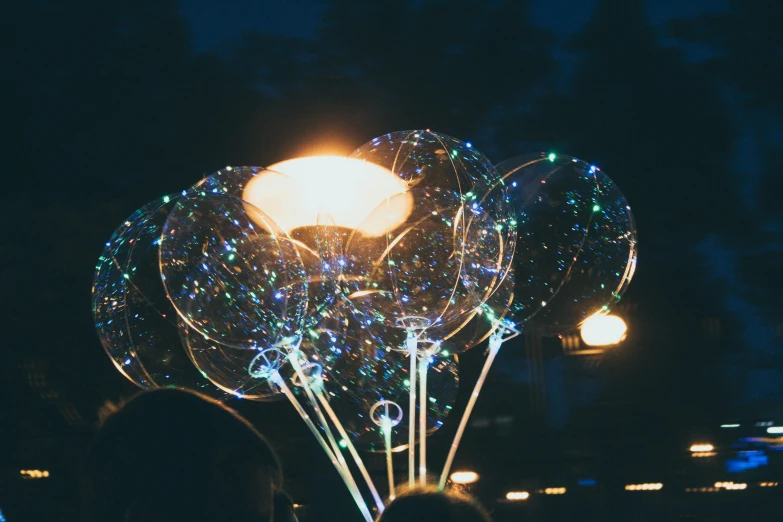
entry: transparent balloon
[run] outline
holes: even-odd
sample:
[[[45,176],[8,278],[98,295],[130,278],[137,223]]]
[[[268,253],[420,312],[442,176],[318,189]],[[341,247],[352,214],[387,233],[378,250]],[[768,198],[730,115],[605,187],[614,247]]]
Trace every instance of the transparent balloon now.
[[[217,398],[225,396],[225,392],[215,386],[195,368],[180,340],[177,325],[177,314],[167,297],[159,272],[159,246],[164,224],[177,199],[168,196],[149,203],[132,214],[114,233],[106,244],[97,264],[92,291],[93,316],[102,345],[120,372],[131,381],[142,389],[170,386],[192,389]]]
[[[465,235],[461,230],[465,213],[463,203],[456,193],[437,188],[418,188],[390,198],[367,216],[362,226],[349,234],[344,245],[334,245],[329,249],[344,252],[337,264],[341,294],[363,323],[370,321],[386,326],[417,330],[453,322],[470,313],[480,304],[462,281],[466,263],[465,254]],[[401,221],[396,218],[403,212],[407,217]],[[376,233],[367,232],[374,229]]]
[[[191,190],[180,198],[166,220],[160,250],[160,270],[168,296],[185,324],[207,339],[226,346],[252,352],[276,346],[283,338],[300,335],[307,304],[307,279],[299,252],[290,237],[259,209],[233,196]]]
[[[574,330],[591,315],[608,311],[621,297],[634,275],[637,253],[636,229],[631,209],[622,193],[612,180],[596,166],[566,155],[542,154],[511,159],[498,165],[498,170],[504,177],[517,210],[516,218],[518,233],[515,258],[516,281],[512,308],[515,320],[520,324],[532,319],[540,332],[553,334]]]
[[[487,158],[470,144],[446,135],[426,130],[396,132],[377,137],[358,148],[351,156],[380,166],[390,171],[406,183],[408,190],[426,187],[430,189],[437,188],[456,193],[469,207],[483,212],[495,222],[506,251],[513,253],[516,234],[512,206],[502,177]],[[497,284],[504,279],[512,261],[511,255],[505,257],[496,279]],[[463,226],[463,230],[467,231],[467,226]]]
[[[264,401],[281,399],[283,395],[269,379],[271,371],[277,371],[289,378],[291,373],[290,365],[285,364],[285,349],[259,349],[252,346],[241,348],[224,345],[210,340],[189,327],[180,318],[179,323],[180,337],[193,362],[198,370],[216,386],[227,393],[245,399]]]
[[[463,352],[481,344],[488,339],[499,325],[508,315],[513,299],[515,279],[513,269],[494,289],[482,304],[460,322],[450,324],[444,327],[433,327],[424,331],[422,337],[428,341],[440,343],[442,356]]]
[[[277,236],[279,241],[292,241],[294,247],[298,250],[304,266],[304,281],[307,285],[308,297],[304,323],[305,327],[317,323],[334,303],[337,291],[334,279],[329,277],[320,255],[321,249],[317,243],[319,236],[318,230],[322,207],[327,201],[320,200],[305,182],[324,174],[319,163],[305,162],[305,171],[296,170],[304,179],[295,178],[271,169],[252,166],[224,168],[203,179],[192,188],[192,192],[233,196],[247,202],[247,213],[255,225]],[[298,287],[301,283],[295,271],[291,276],[291,285]]]
[[[393,344],[384,344],[375,339],[366,328],[344,307],[336,307],[328,318],[304,337],[302,349],[311,359],[319,362],[323,371],[324,386],[331,405],[359,449],[380,452],[385,450],[384,439],[380,426],[380,415],[388,415],[393,422],[392,445],[395,452],[407,448],[408,434],[409,358],[402,345],[396,344],[398,336],[405,331],[389,327]],[[428,387],[427,432],[431,434],[441,426],[452,409],[458,386],[457,366],[453,358],[429,350],[434,344],[426,341],[419,344],[423,356],[429,357]]]

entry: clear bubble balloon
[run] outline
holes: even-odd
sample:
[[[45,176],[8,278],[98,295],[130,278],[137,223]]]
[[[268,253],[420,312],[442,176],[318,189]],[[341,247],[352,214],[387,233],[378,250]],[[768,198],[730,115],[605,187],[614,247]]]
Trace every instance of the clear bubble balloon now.
[[[248,203],[247,213],[255,225],[277,236],[280,241],[292,240],[302,260],[308,293],[307,308],[304,321],[305,328],[318,322],[333,304],[336,298],[336,284],[329,276],[320,256],[321,249],[317,243],[319,236],[318,230],[321,213],[319,208],[326,202],[318,200],[301,180],[271,169],[260,167],[247,166],[224,168],[203,179],[192,188],[193,193],[222,194],[239,198]],[[306,175],[305,181],[324,173],[319,170],[319,163],[305,162],[310,170],[302,173]],[[298,287],[302,282],[296,278],[297,273],[292,273],[291,284]],[[266,229],[271,220],[272,230]]]
[[[405,449],[408,440],[409,358],[402,345],[396,343],[397,336],[405,331],[389,327],[393,344],[383,344],[370,335],[369,331],[344,308],[337,307],[332,315],[305,336],[301,348],[313,360],[317,360],[323,369],[324,386],[332,407],[359,449],[381,452],[385,449],[384,438],[380,428],[380,415],[388,415],[393,422],[392,445],[395,451]],[[452,408],[458,385],[457,367],[453,358],[427,352],[434,343],[424,342],[419,345],[423,355],[432,360],[428,372],[428,387],[427,432],[432,433],[442,425]]]
[[[506,251],[513,252],[516,237],[513,211],[503,179],[487,158],[470,144],[446,135],[426,130],[396,132],[377,137],[358,148],[351,156],[380,166],[390,171],[406,183],[408,190],[425,187],[430,189],[437,188],[456,193],[469,207],[483,212],[492,219],[501,235]],[[507,256],[497,275],[497,282],[501,282],[511,265],[511,257]]]
[[[177,326],[177,314],[167,297],[159,272],[159,245],[163,228],[170,211],[175,205],[176,198],[165,197],[147,204],[132,214],[114,233],[106,244],[96,267],[92,292],[94,321],[103,347],[121,373],[142,389],[170,386],[192,389],[217,398],[225,396],[225,392],[216,387],[196,369],[180,341]]]
[[[190,191],[180,198],[166,220],[160,250],[160,271],[169,298],[185,324],[206,338],[222,345],[254,352],[275,346],[284,338],[300,334],[307,303],[307,279],[299,252],[290,238],[262,211],[235,197],[201,191]]]
[[[453,322],[472,312],[479,303],[462,281],[465,264],[465,236],[461,229],[465,213],[461,199],[455,193],[437,188],[419,188],[391,197],[366,217],[363,227],[353,231],[343,245],[333,245],[332,250],[343,250],[343,255],[338,264],[342,296],[364,323],[368,320],[387,326],[417,330]],[[398,224],[397,215],[404,213],[407,217]]]
[[[427,340],[441,343],[441,352],[444,356],[465,351],[479,345],[488,339],[496,329],[499,323],[507,317],[513,300],[514,284],[514,274],[513,269],[498,285],[485,301],[463,320],[444,327],[437,327],[426,329],[422,335]]]
[[[188,352],[197,369],[216,386],[227,393],[245,399],[264,401],[281,399],[283,395],[268,378],[273,369],[290,378],[290,365],[286,365],[284,349],[259,349],[251,345],[241,348],[224,345],[210,340],[189,327],[180,318],[179,323],[180,337],[183,345]]]
[[[518,233],[515,258],[516,280],[513,307],[514,319],[521,324],[531,319],[542,332],[555,334],[576,329],[582,321],[594,314],[608,311],[622,296],[635,272],[637,242],[635,225],[631,209],[622,193],[612,180],[596,166],[566,155],[542,154],[511,159],[498,165],[498,170],[504,177],[517,210]]]

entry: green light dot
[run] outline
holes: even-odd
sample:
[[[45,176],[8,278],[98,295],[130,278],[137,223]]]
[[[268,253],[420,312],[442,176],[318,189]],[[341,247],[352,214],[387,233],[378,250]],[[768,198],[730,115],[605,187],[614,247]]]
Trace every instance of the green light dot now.
[[[129,279],[130,275],[129,277],[129,274],[125,273],[127,274],[125,274],[122,276],[126,279]]]
[[[601,207],[597,204],[596,203],[593,207],[593,211],[596,212],[600,211],[601,209]]]
[[[448,357],[450,354],[448,350],[442,350],[441,354],[445,357]]]
[[[345,439],[341,439],[339,442],[339,446],[342,448],[346,448],[348,444],[346,440]]]
[[[552,162],[556,159],[556,154],[554,153],[550,153],[548,156],[549,161]]]
[[[229,261],[233,261],[235,257],[235,256],[233,253],[229,255],[228,258]]]
[[[170,197],[168,196],[164,196],[163,198],[163,202],[166,203],[168,203],[170,201]]]
[[[406,379],[404,381],[404,386],[409,387],[410,385],[410,380]]]

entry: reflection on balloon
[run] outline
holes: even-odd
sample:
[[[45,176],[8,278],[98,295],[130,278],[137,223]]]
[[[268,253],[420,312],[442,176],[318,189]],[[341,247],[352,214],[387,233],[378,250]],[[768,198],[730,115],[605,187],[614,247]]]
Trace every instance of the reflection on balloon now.
[[[377,403],[385,401],[384,411],[389,406],[401,417],[392,434],[392,446],[398,451],[407,447],[408,421],[407,405],[409,385],[409,359],[399,344],[384,344],[371,335],[370,329],[358,322],[343,305],[333,312],[318,328],[310,331],[303,340],[302,350],[310,359],[320,361],[324,370],[324,383],[333,408],[359,449],[382,452],[384,448],[384,440],[380,427],[369,413]],[[440,427],[451,410],[458,385],[457,367],[452,358],[432,353],[429,371],[427,425],[428,434]],[[395,341],[401,333],[404,341],[404,330],[388,327]],[[422,343],[422,352],[426,352],[426,346],[433,343]]]
[[[503,247],[509,254],[514,252],[514,245],[516,236],[513,209],[508,196],[503,178],[484,155],[469,144],[446,135],[427,130],[398,131],[377,137],[358,148],[351,156],[387,169],[404,182],[409,190],[417,188],[441,189],[457,194],[468,208],[482,212],[493,220],[501,238]],[[512,261],[510,254],[504,258],[497,274],[497,281],[504,279]],[[463,226],[462,231],[467,233],[468,227]]]
[[[515,257],[516,279],[513,314],[520,324],[533,318],[537,328],[543,333],[558,333],[576,329],[583,320],[597,312],[609,310],[621,297],[634,274],[636,262],[636,228],[630,208],[624,196],[611,179],[598,168],[583,161],[568,156],[543,154],[512,159],[498,165],[498,170],[504,177],[517,210],[518,234]]]
[[[221,397],[226,394],[207,380],[193,365],[180,341],[177,326],[177,314],[166,295],[159,271],[159,245],[165,221],[176,200],[167,196],[146,205],[135,212],[117,229],[106,244],[96,267],[92,292],[94,320],[102,345],[120,372],[142,389],[170,386],[192,389],[214,397]]]
[[[273,369],[290,374],[290,369],[286,364],[282,352],[275,349],[261,354],[265,350],[258,349],[251,345],[241,348],[232,347],[209,340],[188,326],[180,318],[179,325],[181,339],[197,369],[215,385],[228,393],[241,398],[264,401],[282,398],[282,395],[269,379],[267,369]],[[259,360],[264,367],[265,375],[259,375]]]
[[[460,224],[464,223],[464,212],[459,196],[452,192],[440,189],[421,188],[413,190],[403,196],[413,198],[413,209],[407,220],[398,228],[386,231],[382,236],[367,236],[356,230],[346,240],[343,256],[338,263],[342,294],[360,317],[383,325],[409,329],[419,329],[452,322],[471,312],[479,303],[462,282],[465,259],[464,235],[460,231]],[[372,212],[367,218],[373,220],[375,214],[386,214],[395,210],[394,197]],[[339,251],[342,246],[336,245],[331,249]]]
[[[160,270],[169,298],[185,323],[208,340],[239,349],[258,350],[275,346],[283,337],[299,335],[307,303],[307,278],[299,252],[291,239],[267,216],[257,209],[233,196],[193,191],[180,198],[166,220],[160,252]],[[264,228],[254,225],[261,221],[265,223]]]

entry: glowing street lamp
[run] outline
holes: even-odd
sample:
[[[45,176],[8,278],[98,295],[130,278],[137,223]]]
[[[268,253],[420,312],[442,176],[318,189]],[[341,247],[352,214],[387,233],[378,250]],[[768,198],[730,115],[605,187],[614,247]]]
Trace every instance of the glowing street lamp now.
[[[528,491],[511,491],[506,494],[506,500],[511,501],[524,501],[528,499],[530,495]]]
[[[475,472],[471,471],[455,471],[450,476],[452,483],[459,484],[469,484],[477,482],[480,476]]]
[[[379,236],[403,223],[412,210],[413,201],[405,181],[386,168],[372,163],[352,158],[336,156],[315,156],[288,160],[272,165],[249,181],[243,192],[242,199],[254,205],[274,220],[281,228],[290,233],[293,229],[321,224],[352,229],[359,228],[364,235]],[[387,204],[383,212],[371,212],[383,203]],[[366,219],[372,213],[372,219]]]
[[[691,453],[711,452],[715,449],[713,445],[708,443],[699,443],[697,444],[693,444],[690,448]]]
[[[589,346],[607,346],[616,344],[620,342],[625,338],[627,331],[627,325],[620,317],[599,313],[593,315],[585,320],[580,327],[581,336],[585,344]]]

